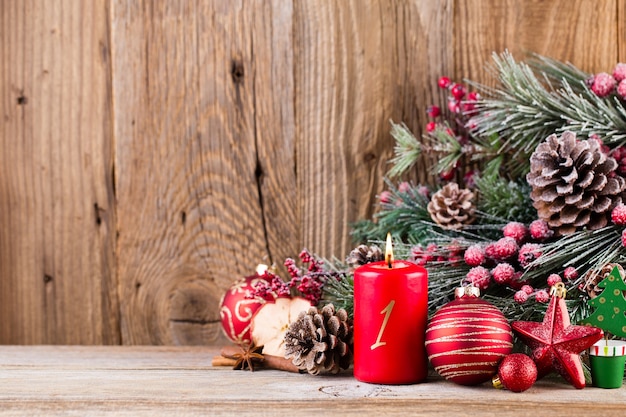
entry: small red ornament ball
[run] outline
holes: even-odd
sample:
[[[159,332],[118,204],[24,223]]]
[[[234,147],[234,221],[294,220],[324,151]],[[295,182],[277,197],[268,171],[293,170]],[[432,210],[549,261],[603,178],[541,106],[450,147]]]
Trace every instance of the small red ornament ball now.
[[[426,349],[428,357],[436,371],[447,380],[463,385],[476,385],[489,380],[496,374],[499,361],[511,353],[513,345],[513,336],[511,327],[502,312],[492,304],[477,297],[477,294],[466,295],[467,290],[459,288],[457,292],[457,298],[439,309],[429,321],[426,332]]]
[[[535,382],[537,378],[537,368],[534,362],[529,356],[519,353],[509,355],[503,359],[498,368],[498,375],[493,380],[493,385],[497,388],[505,388],[513,392],[522,392],[530,388]]]
[[[252,293],[255,289],[255,285],[261,281],[270,285],[270,281],[260,274],[238,279],[226,292],[223,296],[220,303],[220,312],[222,328],[225,335],[234,342],[251,342],[250,328],[252,319],[259,308],[267,302],[274,299],[273,295],[269,294],[265,299],[259,297],[251,298],[247,298],[246,294]]]

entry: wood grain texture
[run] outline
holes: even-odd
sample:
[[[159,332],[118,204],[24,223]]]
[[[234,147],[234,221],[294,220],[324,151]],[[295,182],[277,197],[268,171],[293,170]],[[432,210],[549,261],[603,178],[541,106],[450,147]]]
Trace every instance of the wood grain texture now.
[[[626,62],[626,0],[617,0],[617,56],[616,62]]]
[[[26,0],[0,2],[0,308],[0,343],[48,343],[203,344],[220,339],[218,301],[226,288],[261,262],[279,264],[305,247],[321,256],[342,258],[351,250],[350,223],[372,216],[393,149],[389,120],[403,122],[420,137],[428,104],[445,104],[445,92],[435,85],[439,76],[493,83],[485,68],[493,51],[511,50],[520,60],[528,50],[571,62],[589,72],[610,71],[617,61],[626,61],[625,0],[328,0],[203,0],[180,2],[161,0]],[[416,182],[434,182],[428,170],[437,156],[426,154],[406,179]]]
[[[392,156],[393,140],[390,135],[390,120],[404,121],[420,135],[424,102],[433,102],[433,74],[450,65],[450,56],[443,47],[448,35],[445,29],[451,28],[451,2],[438,3],[399,1],[335,1],[331,2],[297,2],[294,13],[295,55],[297,168],[298,200],[302,215],[300,222],[304,244],[321,256],[342,258],[353,248],[349,234],[351,222],[372,216],[374,209],[375,197],[383,188],[383,178],[389,168],[387,161]],[[431,35],[438,29],[443,29],[444,35],[440,38]]]
[[[0,416],[110,415],[139,416],[174,414],[179,416],[236,415],[306,416],[333,413],[350,416],[375,415],[401,416],[406,415],[426,416],[439,415],[469,416],[484,415],[512,416],[531,415],[568,417],[574,415],[621,415],[626,405],[626,387],[610,390],[588,387],[583,390],[576,390],[560,378],[545,378],[523,393],[495,390],[488,384],[471,387],[455,385],[431,374],[425,383],[399,386],[366,384],[355,380],[349,372],[335,376],[315,376],[268,370],[249,372],[209,366],[218,349],[209,347],[56,347],[45,346],[22,347],[0,346]]]
[[[397,40],[397,57],[389,64],[383,64],[388,68],[395,68],[391,119],[396,123],[404,122],[418,139],[423,135],[425,126],[429,121],[425,110],[432,104],[445,103],[447,99],[444,91],[437,86],[439,76],[452,74],[454,70],[454,49],[449,47],[454,41],[454,0],[442,0],[437,2],[417,1],[405,1],[397,2],[394,20],[386,24],[394,28],[394,35]],[[433,184],[435,180],[430,169],[437,161],[437,156],[424,152],[416,165],[404,178],[415,183]],[[386,144],[393,147],[393,139],[386,135]],[[377,192],[384,188],[384,184],[377,184]],[[385,166],[384,174],[391,166]]]
[[[168,2],[115,1],[113,35],[115,47],[114,58],[115,135],[117,140],[117,173],[120,288],[123,342],[133,344],[201,344],[220,337],[218,304],[221,294],[240,276],[249,275],[259,261],[271,262],[270,253],[282,256],[293,252],[293,243],[286,238],[296,231],[293,167],[293,122],[290,57],[290,8],[278,6],[271,2],[200,2],[174,6]]]
[[[108,2],[63,0],[52,2],[26,0],[0,2],[0,139],[2,146],[0,157],[0,320],[0,343],[39,343],[116,344],[120,342],[114,250],[115,211],[112,184],[111,79],[108,28]]]
[[[455,11],[455,60],[456,76],[493,84],[494,80],[489,76],[486,64],[492,63],[491,56],[493,52],[501,52],[507,49],[519,60],[525,58],[527,53],[532,52],[569,62],[588,72],[611,71],[617,61],[618,40],[617,11],[616,0],[599,1],[591,0],[554,0],[550,1],[534,0],[523,1],[511,0],[457,0]]]

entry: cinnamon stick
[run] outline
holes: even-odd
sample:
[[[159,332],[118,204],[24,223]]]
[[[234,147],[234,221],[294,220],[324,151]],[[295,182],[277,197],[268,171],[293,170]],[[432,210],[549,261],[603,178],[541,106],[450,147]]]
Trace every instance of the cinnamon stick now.
[[[291,361],[285,358],[272,355],[263,355],[264,357],[262,364],[263,368],[299,373],[300,371]],[[228,366],[234,366],[235,360],[231,359],[237,354],[241,354],[241,347],[234,345],[223,346],[220,353],[222,357],[227,360],[232,360]],[[213,365],[216,366],[227,366],[225,360],[223,365]],[[216,358],[214,358],[212,363],[216,363]]]
[[[264,359],[263,364],[265,368],[298,373],[300,373],[300,369],[293,364],[291,360],[281,357],[270,355],[264,355]]]

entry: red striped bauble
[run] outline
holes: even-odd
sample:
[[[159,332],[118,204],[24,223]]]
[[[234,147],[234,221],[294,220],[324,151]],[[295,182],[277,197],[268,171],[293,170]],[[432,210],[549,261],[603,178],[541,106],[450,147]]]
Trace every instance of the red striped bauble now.
[[[429,359],[436,371],[447,380],[463,385],[475,385],[488,381],[496,374],[499,361],[504,357],[511,353],[513,345],[513,336],[511,327],[502,312],[492,304],[478,297],[477,288],[473,287],[457,288],[456,299],[440,308],[429,321],[426,332],[426,351]]]

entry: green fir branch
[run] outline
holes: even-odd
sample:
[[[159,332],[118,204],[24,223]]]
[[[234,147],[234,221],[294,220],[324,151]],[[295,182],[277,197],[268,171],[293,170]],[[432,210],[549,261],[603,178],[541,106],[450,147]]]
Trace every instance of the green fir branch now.
[[[498,138],[493,136],[485,139],[468,136],[469,143],[463,144],[454,135],[450,134],[451,130],[447,124],[438,125],[435,130],[424,135],[424,143],[419,142],[404,124],[399,125],[392,122],[392,135],[396,141],[394,152],[395,156],[390,161],[393,165],[388,174],[391,178],[400,176],[414,166],[422,152],[427,152],[439,155],[437,162],[431,168],[431,174],[436,175],[457,167],[463,158],[467,158],[467,162],[493,164],[493,160],[500,161],[499,144]]]
[[[553,84],[560,84],[565,80],[573,89],[576,94],[581,93],[586,90],[581,82],[586,82],[592,75],[581,70],[569,62],[564,62],[537,54],[531,54],[531,58],[528,61],[529,66],[535,70],[535,72],[543,75],[550,89],[554,90]]]
[[[353,297],[354,293],[354,278],[353,273],[347,273],[334,280],[330,280],[326,282],[323,288],[323,295],[321,301],[323,305],[331,303],[334,304],[337,309],[341,308],[345,309],[349,316],[352,317],[354,308],[354,301]]]
[[[509,221],[515,221],[527,224],[536,219],[536,211],[533,207],[530,197],[530,186],[524,181],[512,181],[505,179],[492,171],[475,179],[476,186],[479,192],[478,209],[488,215]]]
[[[533,299],[530,299],[523,304],[520,304],[515,301],[513,297],[515,291],[509,290],[507,294],[495,294],[488,292],[483,295],[483,299],[495,305],[505,316],[510,321],[542,321],[546,310],[546,304],[538,302]]]
[[[423,222],[431,220],[427,207],[430,200],[420,190],[421,186],[412,186],[407,192],[400,192],[389,180],[385,180],[391,195],[391,201],[387,203],[381,203],[381,210],[374,215],[374,221],[357,223],[353,233],[354,240],[360,243],[365,243],[371,241],[384,241],[387,233],[391,233],[395,240],[399,242],[414,241],[421,241],[429,232],[430,226]]]
[[[571,130],[582,138],[595,134],[599,136],[605,144],[614,147],[624,145],[626,141],[626,110],[620,100],[615,96],[604,99],[599,97],[586,87],[582,93],[576,94],[571,85],[565,82],[562,88],[556,92],[561,98],[564,105],[563,116],[567,122],[559,131]]]
[[[460,230],[446,230],[433,222],[427,208],[430,198],[423,193],[423,186],[412,186],[407,192],[400,192],[389,180],[385,180],[391,194],[390,203],[381,203],[381,210],[375,214],[373,220],[362,220],[353,224],[351,233],[355,244],[375,242],[384,242],[387,233],[391,233],[395,242],[426,245],[430,243],[446,244],[454,240],[459,244],[467,246],[495,238],[501,234],[502,228],[514,216],[524,213],[524,219],[529,222],[537,216],[529,202],[527,185],[512,183],[496,176],[497,180],[491,177],[478,178],[477,185],[481,194],[475,224],[466,225]]]
[[[478,112],[474,119],[476,126],[474,133],[479,136],[496,136],[500,138],[501,142],[500,152],[513,155],[514,160],[527,161],[513,168],[518,177],[522,175],[528,170],[528,157],[538,144],[547,136],[563,125],[561,109],[554,96],[548,92],[529,66],[523,63],[518,64],[509,53],[506,52],[500,56],[496,55],[493,57],[501,86],[498,90],[480,85],[475,85],[487,98],[478,101],[476,105]]]
[[[547,59],[542,61],[548,73],[544,72],[537,75],[531,66],[522,62],[517,63],[509,52],[500,55],[494,54],[493,59],[500,84],[500,88],[492,88],[477,84],[473,84],[484,93],[486,98],[478,101],[476,105],[478,112],[473,121],[477,127],[471,132],[477,136],[499,136],[501,141],[500,153],[511,155],[511,162],[506,165],[515,178],[523,175],[529,170],[529,158],[538,144],[551,134],[571,130],[583,139],[595,133],[608,144],[616,146],[626,143],[626,111],[617,97],[601,98],[594,94],[585,84],[583,79],[576,80],[577,76],[586,76],[566,66],[558,65]],[[553,79],[560,74],[562,78],[557,81]]]
[[[552,273],[562,272],[568,266],[575,267],[580,277],[569,285],[568,290],[575,290],[583,282],[585,274],[599,272],[607,263],[618,262],[622,261],[626,253],[621,241],[621,228],[613,225],[596,230],[584,230],[575,232],[569,235],[563,236],[543,246],[541,256],[530,264],[523,277],[527,279],[546,278]]]
[[[463,280],[470,268],[466,264],[462,262],[455,266],[448,263],[435,262],[425,265],[428,271],[429,281],[429,315],[433,314],[442,306],[448,302],[454,300],[454,289],[462,285]]]
[[[404,123],[400,124],[397,124],[391,121],[392,128],[390,133],[395,140],[394,153],[395,156],[389,161],[393,166],[388,173],[388,177],[397,177],[408,171],[410,169],[416,164],[422,151],[422,145],[418,139],[414,136]]]
[[[432,166],[431,174],[439,174],[459,166],[461,161],[467,163],[488,164],[495,159],[499,159],[498,141],[488,140],[483,140],[467,135],[468,143],[463,144],[458,138],[451,134],[446,125],[439,126],[433,131],[423,137],[429,142],[425,147],[425,149],[436,153],[440,156],[436,164]]]
[[[424,137],[432,144],[431,148],[435,152],[442,155],[438,160],[431,168],[431,173],[434,174],[445,172],[456,167],[466,151],[457,138],[449,133],[449,129],[445,126],[439,126],[432,132]]]

